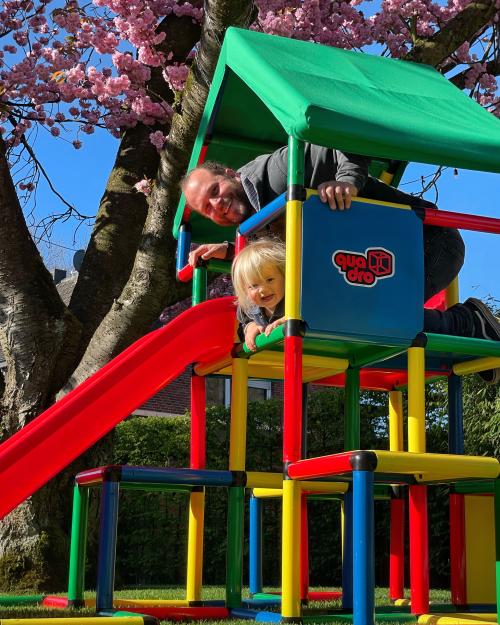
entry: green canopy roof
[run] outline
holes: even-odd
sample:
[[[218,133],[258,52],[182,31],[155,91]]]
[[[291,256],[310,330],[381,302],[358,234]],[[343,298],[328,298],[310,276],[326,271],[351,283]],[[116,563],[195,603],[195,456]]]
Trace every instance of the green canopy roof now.
[[[388,160],[410,161],[500,173],[500,121],[463,93],[430,66],[384,58],[231,27],[226,34],[189,167],[198,164],[203,143],[208,146],[204,160],[219,160],[236,168],[260,154],[269,152],[286,143],[289,135],[308,142]],[[190,219],[194,241],[216,241],[232,237],[232,230],[219,227],[193,214]],[[175,236],[182,219],[184,204],[181,200],[174,227]]]

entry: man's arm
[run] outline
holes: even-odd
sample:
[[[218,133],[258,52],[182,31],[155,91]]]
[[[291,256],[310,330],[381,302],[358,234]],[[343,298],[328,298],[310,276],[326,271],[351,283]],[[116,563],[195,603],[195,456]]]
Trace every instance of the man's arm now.
[[[207,244],[201,244],[195,249],[189,253],[188,260],[188,264],[194,267],[196,266],[198,259],[206,260],[213,258],[224,260],[232,260],[234,257],[234,245],[226,241],[221,243]]]
[[[311,145],[310,149],[312,162],[314,167],[313,175],[316,179],[319,197],[323,202],[328,203],[332,210],[338,209],[342,210],[350,208],[352,200],[364,186],[368,177],[368,171],[369,159],[365,157],[348,153],[344,153],[337,150],[330,150],[324,147]]]

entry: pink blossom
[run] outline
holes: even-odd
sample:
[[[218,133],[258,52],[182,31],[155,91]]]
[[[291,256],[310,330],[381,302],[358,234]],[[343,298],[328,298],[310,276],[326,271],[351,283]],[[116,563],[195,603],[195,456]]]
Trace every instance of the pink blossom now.
[[[72,144],[76,150],[80,149],[82,146],[82,142],[78,140],[74,140],[72,143]]]
[[[134,184],[134,188],[139,192],[142,193],[147,196],[151,194],[152,188],[152,182],[149,178],[145,178]]]
[[[60,134],[60,130],[59,128],[54,126],[54,127],[51,128],[50,131],[53,136],[58,137]]]
[[[157,149],[159,151],[161,150],[166,140],[166,136],[160,131],[156,131],[156,132],[149,134],[149,138],[151,142]]]

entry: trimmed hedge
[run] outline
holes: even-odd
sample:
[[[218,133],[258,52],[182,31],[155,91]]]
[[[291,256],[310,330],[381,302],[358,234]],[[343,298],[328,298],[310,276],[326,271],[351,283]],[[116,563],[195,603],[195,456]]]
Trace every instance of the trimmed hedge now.
[[[122,496],[119,530],[117,583],[123,585],[176,585],[185,583],[188,495],[124,491]],[[172,418],[140,417],[128,420],[116,428],[114,462],[160,466],[187,467],[189,462],[189,416]],[[341,585],[340,504],[334,501],[315,501],[310,503],[310,534],[311,585]],[[282,402],[277,399],[248,405],[247,470],[281,471],[281,446]],[[310,456],[341,451],[343,443],[343,393],[335,388],[310,394],[308,405],[308,448]],[[225,580],[226,524],[226,489],[208,488],[206,496],[204,582],[210,584],[223,584]],[[431,579],[434,586],[441,587],[447,585],[448,568],[447,525],[447,489],[435,488],[430,491],[429,525],[431,552]],[[384,394],[364,393],[361,406],[362,448],[387,448],[387,400]],[[278,585],[280,577],[280,555],[281,513],[279,500],[268,500],[264,507],[264,580],[267,585]],[[207,468],[226,469],[228,454],[229,410],[218,406],[207,409]],[[428,451],[442,451],[446,449],[447,439],[443,384],[428,388],[429,421],[428,426]],[[376,540],[377,584],[388,585],[389,511],[387,502],[376,502]],[[247,575],[247,545],[245,551],[245,583]]]

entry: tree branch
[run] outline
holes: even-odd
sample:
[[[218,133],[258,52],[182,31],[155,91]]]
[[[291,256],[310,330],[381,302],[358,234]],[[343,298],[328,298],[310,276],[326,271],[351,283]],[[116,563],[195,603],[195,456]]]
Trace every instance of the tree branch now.
[[[421,38],[417,39],[412,50],[405,56],[405,60],[429,64],[436,67],[461,45],[472,38],[480,29],[490,22],[498,11],[495,0],[478,0],[468,5],[431,37],[426,39]]]

